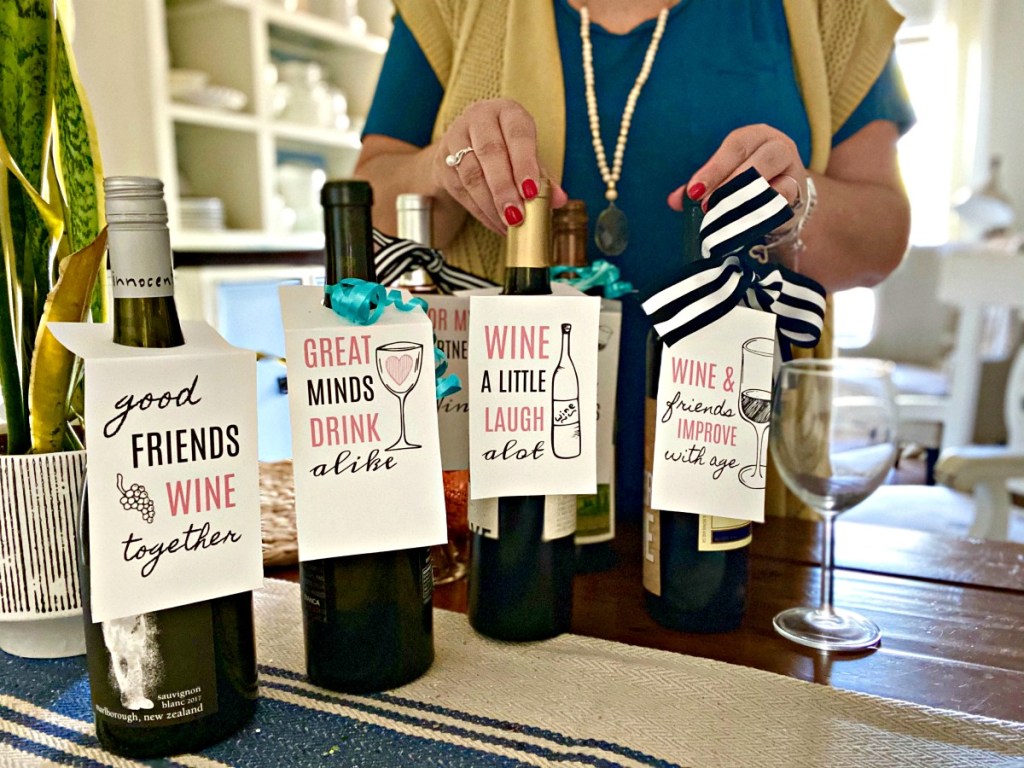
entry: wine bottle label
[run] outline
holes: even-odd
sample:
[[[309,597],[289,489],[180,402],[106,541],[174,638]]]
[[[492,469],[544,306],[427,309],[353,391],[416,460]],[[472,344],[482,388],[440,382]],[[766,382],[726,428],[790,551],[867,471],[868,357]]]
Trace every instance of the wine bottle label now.
[[[423,604],[431,603],[434,590],[433,571],[431,560],[428,555],[424,560],[424,565],[421,571],[421,591]]]
[[[487,538],[498,539],[499,530],[498,498],[492,497],[490,498],[475,499],[469,498],[467,506],[468,522],[470,533],[477,533]]]
[[[95,716],[117,725],[142,728],[175,725],[206,717],[218,711],[212,612],[209,602],[202,602],[156,612],[129,616],[85,625],[90,652],[87,658]]]
[[[581,495],[577,496],[577,515],[576,536],[575,540],[577,544],[590,544],[608,541],[614,538],[614,484],[599,484],[596,494]]]
[[[550,495],[545,498],[544,511],[544,523],[542,537],[542,541],[550,541],[573,534],[576,529],[576,517],[577,501],[575,495]]]
[[[698,551],[720,551],[736,549],[749,545],[752,539],[752,523],[748,521],[715,516],[700,515],[698,527]]]
[[[661,595],[660,538],[660,512],[651,507],[651,468],[653,464],[657,402],[652,398],[647,398],[645,402],[644,461],[643,510],[643,548],[642,579],[645,589],[652,594]]]
[[[174,295],[174,284],[171,266],[169,235],[165,228],[133,227],[122,225],[109,228],[110,278],[112,295],[114,299],[169,297]]]
[[[303,605],[304,617],[307,622],[326,625],[329,621],[328,605],[327,564],[324,560],[305,562],[302,567],[302,583],[301,598]]]

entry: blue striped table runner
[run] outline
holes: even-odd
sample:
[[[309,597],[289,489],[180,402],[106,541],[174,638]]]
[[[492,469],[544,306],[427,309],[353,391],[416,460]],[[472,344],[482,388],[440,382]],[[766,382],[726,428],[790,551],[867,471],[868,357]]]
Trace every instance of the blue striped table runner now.
[[[262,698],[254,721],[233,738],[197,754],[148,763],[117,758],[100,749],[93,733],[84,658],[33,662],[0,653],[0,766],[240,766],[284,768],[292,766],[652,766],[791,767],[915,765],[1011,768],[1024,765],[1024,724],[986,719],[843,691],[719,662],[570,635],[539,643],[516,645],[488,641],[472,632],[462,614],[435,611],[437,658],[427,676],[388,693],[359,696],[336,694],[309,684],[304,678],[298,587],[269,579],[256,600]]]

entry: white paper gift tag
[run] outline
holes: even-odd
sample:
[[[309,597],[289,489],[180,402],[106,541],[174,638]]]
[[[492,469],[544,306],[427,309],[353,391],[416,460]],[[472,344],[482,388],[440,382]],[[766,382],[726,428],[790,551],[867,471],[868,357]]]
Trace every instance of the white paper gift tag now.
[[[598,383],[597,387],[598,407],[597,434],[597,484],[609,484],[612,480],[615,459],[614,450],[615,412],[622,317],[621,301],[602,299],[598,335]]]
[[[563,296],[471,296],[469,381],[471,497],[475,499],[504,496],[595,493],[596,483],[597,350],[600,300],[574,291]]]
[[[463,470],[469,467],[469,400],[467,391],[469,347],[469,298],[463,296],[432,295],[424,297],[428,304],[427,313],[433,327],[437,346],[446,355],[448,366],[446,373],[457,375],[463,386],[460,390],[439,400],[437,404],[442,466],[444,470]]]
[[[140,614],[260,588],[263,576],[257,451],[255,353],[231,347],[205,323],[182,323],[186,345],[167,349],[142,349],[113,344],[111,325],[51,324],[51,328],[60,342],[85,359],[85,416],[87,445],[92,618],[95,622]]]
[[[721,516],[759,522],[764,521],[764,489],[775,338],[775,315],[738,306],[719,320],[663,349],[658,388],[654,456],[651,483],[651,506],[655,509]]]
[[[353,325],[322,305],[323,288],[305,286],[281,286],[280,292],[288,368],[299,557],[303,561],[433,545],[447,540],[436,409],[432,330],[426,315],[418,308],[406,313],[390,306],[372,326]]]

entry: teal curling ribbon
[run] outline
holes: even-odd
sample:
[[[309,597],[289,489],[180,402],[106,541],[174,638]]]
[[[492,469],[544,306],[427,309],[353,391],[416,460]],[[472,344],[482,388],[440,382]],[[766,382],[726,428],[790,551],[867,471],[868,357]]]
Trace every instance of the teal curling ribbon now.
[[[550,267],[551,279],[558,281],[565,282],[583,292],[595,287],[599,288],[605,298],[614,299],[631,293],[635,290],[629,282],[620,279],[620,271],[618,267],[603,259],[599,259],[589,266],[582,267],[564,266]],[[567,273],[574,274],[576,277],[561,277]]]
[[[444,375],[448,367],[448,362],[444,352],[436,346],[436,336],[435,338],[434,356],[435,368],[436,392],[436,399],[440,400],[447,396],[452,395],[458,392],[462,389],[460,378],[455,374]]]
[[[425,313],[428,308],[427,302],[418,297],[413,297],[408,301],[404,300],[401,291],[394,289],[388,289],[380,284],[355,278],[344,278],[337,283],[325,286],[325,292],[330,298],[332,308],[336,314],[352,323],[364,326],[374,324],[381,316],[388,306],[393,306],[402,312],[408,312],[419,306]],[[434,340],[435,385],[436,400],[462,390],[461,383],[457,375],[452,374],[444,375],[448,365],[444,352],[437,347],[435,335]]]

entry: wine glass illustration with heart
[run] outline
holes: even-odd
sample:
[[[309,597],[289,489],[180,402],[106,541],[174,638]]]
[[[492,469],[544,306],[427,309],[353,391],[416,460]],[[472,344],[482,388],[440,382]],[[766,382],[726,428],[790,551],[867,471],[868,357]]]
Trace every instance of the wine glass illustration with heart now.
[[[375,351],[377,371],[382,383],[399,400],[400,434],[396,441],[385,450],[389,451],[420,448],[419,444],[412,443],[407,439],[405,405],[408,394],[417,384],[421,371],[423,355],[423,345],[415,342],[399,341],[377,347]]]

